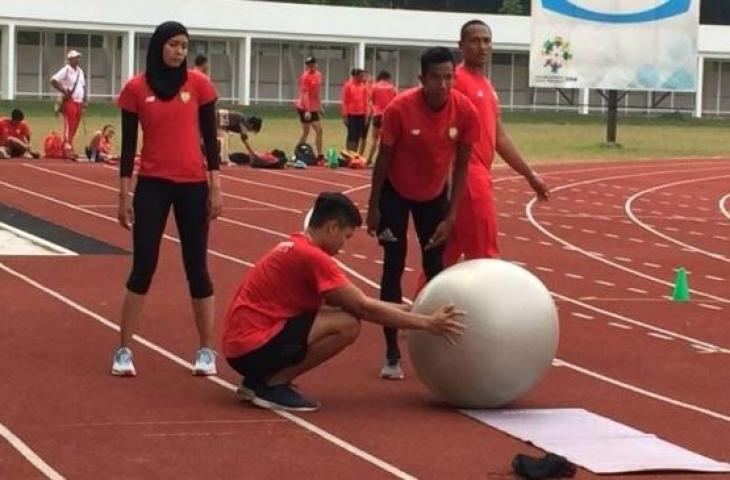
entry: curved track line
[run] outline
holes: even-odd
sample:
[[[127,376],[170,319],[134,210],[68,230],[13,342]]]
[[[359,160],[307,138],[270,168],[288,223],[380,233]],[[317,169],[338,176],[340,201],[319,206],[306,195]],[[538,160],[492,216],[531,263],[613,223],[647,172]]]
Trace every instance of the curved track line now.
[[[582,254],[592,259],[647,280],[667,286],[673,286],[672,283],[616,263],[601,257],[561,238],[551,232],[541,225],[535,218],[532,211],[534,205],[537,199],[533,198],[527,203],[525,208],[526,216],[532,225],[539,231],[548,237],[571,250]],[[669,173],[677,173],[677,169],[676,170],[664,171],[616,176],[612,176],[572,183],[555,188],[552,192],[555,192],[581,185],[610,180],[614,180],[639,177]],[[730,304],[730,299],[721,297],[694,289],[689,290],[696,295],[706,297],[722,303],[726,303]]]
[[[730,210],[728,210],[725,206],[726,203],[730,203],[730,193],[727,194],[720,199],[718,203],[720,211],[722,212],[724,216],[728,218],[729,221],[730,219]]]
[[[664,401],[669,404],[707,415],[711,417],[730,422],[730,417],[721,413],[710,410],[661,395],[601,374],[560,359],[556,357],[555,364],[590,376],[613,385],[646,395],[652,398]],[[636,320],[630,319],[608,311],[594,307],[574,299],[560,295],[561,299],[620,319],[625,319],[635,324],[670,335],[674,334],[678,338],[692,341],[716,350],[727,351],[726,349],[700,340],[696,340],[674,332],[657,328]],[[369,286],[378,289],[379,285],[338,260],[338,264]],[[264,231],[280,237],[287,237],[284,233],[257,226],[252,226],[257,230]],[[14,188],[28,192],[32,195],[36,193],[1,182],[0,184],[8,185]],[[237,263],[246,263],[249,267],[253,264],[236,258]],[[89,212],[96,216],[110,218],[95,212]],[[54,199],[52,200],[74,207],[73,205]],[[406,303],[413,303],[409,298],[403,298]],[[102,184],[96,184],[102,187],[109,187]],[[38,196],[46,197],[38,193]]]
[[[7,440],[10,445],[14,448],[31,464],[48,478],[52,480],[65,480],[64,477],[51,467],[18,437],[3,424],[0,422],[0,435]],[[4,265],[0,264],[0,268]]]
[[[646,194],[666,188],[717,179],[724,178],[730,178],[730,175],[720,175],[722,176],[707,177],[696,179],[686,180],[659,185],[639,192],[628,198],[625,203],[624,209],[628,217],[636,224],[647,231],[665,240],[685,248],[693,252],[705,255],[717,260],[730,263],[730,259],[723,255],[701,249],[676,239],[657,230],[640,220],[634,213],[632,209],[633,202],[637,199]]]

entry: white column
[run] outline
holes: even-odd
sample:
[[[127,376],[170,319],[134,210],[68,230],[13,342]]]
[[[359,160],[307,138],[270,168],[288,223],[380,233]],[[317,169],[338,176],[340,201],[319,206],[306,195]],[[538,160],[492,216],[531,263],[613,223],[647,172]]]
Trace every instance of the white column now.
[[[580,98],[579,102],[580,102],[579,114],[585,115],[589,114],[590,90],[588,88],[580,89]]]
[[[124,85],[128,79],[134,76],[135,72],[135,30],[130,30],[122,35],[121,69],[121,84]]]
[[[356,68],[365,68],[366,62],[366,47],[364,42],[359,42],[357,46],[357,52],[356,60],[357,58]]]
[[[697,81],[695,97],[695,109],[694,116],[698,118],[702,118],[703,102],[704,76],[704,69],[705,59],[703,55],[698,55],[697,77]]]
[[[252,48],[252,43],[250,35],[239,40],[238,77],[238,103],[244,105],[250,105],[251,97],[250,87],[251,83],[251,70]]]
[[[0,81],[0,97],[5,100],[10,100],[14,99],[15,91],[16,63],[15,52],[16,54],[16,36],[15,25],[11,23],[2,29],[2,33],[3,39],[1,57],[2,64],[6,69]]]

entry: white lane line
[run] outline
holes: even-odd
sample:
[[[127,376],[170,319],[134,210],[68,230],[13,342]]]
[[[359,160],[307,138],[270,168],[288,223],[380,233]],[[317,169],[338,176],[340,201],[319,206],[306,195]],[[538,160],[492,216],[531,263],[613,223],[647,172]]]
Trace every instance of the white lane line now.
[[[292,422],[327,441],[395,476],[402,479],[415,480],[413,476],[349,443],[344,440],[301,418],[286,411],[272,410],[271,412]],[[81,313],[95,320],[114,331],[119,331],[118,325],[99,314],[90,310],[60,293],[1,263],[0,264],[1,269]],[[132,338],[144,346],[177,364],[182,366],[188,371],[192,369],[193,365],[166,349],[136,334]],[[237,391],[237,386],[217,376],[209,376],[204,378],[233,392]]]
[[[730,219],[730,207],[727,207],[726,204],[730,203],[730,193],[728,193],[728,194],[724,196],[719,200],[718,204],[719,208],[722,213],[726,218]]]
[[[616,234],[610,233],[605,233],[604,236],[605,236],[612,239],[616,239],[620,238],[620,236]],[[544,222],[543,223],[544,225]]]
[[[25,167],[33,169],[73,180],[82,183],[99,187],[108,190],[116,192],[118,188],[81,178],[57,171],[30,164],[21,164]],[[223,197],[228,197],[254,204],[269,207],[278,210],[299,214],[303,213],[304,211],[266,202],[257,200],[247,197],[227,193],[223,193]]]
[[[526,214],[530,220],[534,227],[553,240],[572,250],[580,253],[595,260],[618,269],[653,282],[662,284],[669,287],[673,287],[673,283],[644,273],[595,255],[573,244],[554,234],[542,226],[535,218],[532,210],[536,202],[535,197],[526,204]],[[676,170],[653,172],[650,174],[645,173],[601,178],[579,182],[578,184],[583,184],[594,183],[598,181],[622,179],[652,175],[658,175],[662,173],[677,173]],[[704,297],[724,303],[730,303],[730,299],[718,296],[695,289],[689,290],[696,295]],[[574,186],[575,184],[568,184],[553,189],[554,193]],[[708,169],[694,169],[695,173],[696,172]],[[717,167],[709,170],[717,170]]]
[[[634,328],[633,327],[621,323],[613,322],[608,322],[608,326],[609,325],[616,328],[626,330],[631,330]]]
[[[631,242],[638,243],[644,243],[644,240],[638,238],[632,237],[631,236],[628,240]]]
[[[694,253],[699,253],[730,264],[730,259],[720,254],[702,249],[688,244],[663,233],[641,221],[632,211],[632,203],[643,195],[663,189],[684,185],[721,179],[730,178],[730,175],[716,175],[711,176],[667,183],[656,186],[640,191],[628,198],[624,205],[624,209],[628,217],[640,227],[665,240],[688,249]],[[692,232],[691,230],[690,235],[703,235],[699,232]],[[675,231],[672,226],[665,229],[671,231]]]
[[[619,256],[613,258],[617,259],[615,260],[621,261],[627,263],[631,263],[632,261],[632,260],[626,257],[617,257]]]
[[[646,262],[641,263],[645,266],[652,268],[659,268],[662,266],[656,263]]]
[[[521,241],[525,241],[527,242],[531,241],[530,238],[522,236],[515,236],[514,238]]]
[[[341,193],[346,194],[351,194],[355,192],[369,188],[372,185],[369,183],[363,185],[346,190]]]
[[[673,337],[658,333],[654,332],[647,332],[646,334],[649,336],[663,340],[668,341],[674,341]]]
[[[220,177],[234,182],[260,186],[264,187],[268,189],[277,190],[309,197],[316,197],[319,195],[309,192],[270,184],[237,177],[230,175],[220,174]]]
[[[30,463],[38,470],[49,479],[54,480],[64,480],[64,477],[51,467],[26,444],[3,424],[0,422],[0,435]]]
[[[638,288],[632,287],[628,287],[627,290],[635,293],[642,294],[647,294],[648,292],[648,291]]]
[[[725,281],[725,279],[724,278],[711,275],[705,275],[705,278],[710,280],[717,281]]]
[[[615,286],[615,284],[611,282],[602,280],[595,280],[594,282],[597,284],[611,287]]]
[[[581,232],[588,234],[595,234],[596,232],[595,230],[589,229],[581,229]]]
[[[554,269],[552,268],[540,266],[539,266],[535,268],[540,271],[549,272],[554,272]]]
[[[565,277],[566,276],[570,278],[577,279],[584,279],[584,277],[580,275],[571,273],[565,273]]]
[[[699,303],[699,306],[706,309],[715,310],[722,310],[722,307],[719,307],[715,305],[703,303]]]
[[[698,352],[698,353],[707,354],[711,354],[718,353],[717,350],[701,345],[691,344],[691,348],[692,347],[699,351]]]
[[[666,244],[658,242],[654,242],[653,245],[660,248],[669,248],[670,246]]]
[[[542,240],[538,242],[541,245],[549,247],[553,246],[553,243],[546,241]]]
[[[595,317],[581,313],[577,312],[572,312],[571,314],[576,317],[587,320],[591,320],[595,318]]]
[[[363,260],[366,260],[367,258],[367,256],[360,254],[352,254],[352,257]]]
[[[353,188],[353,185],[330,181],[311,177],[304,175],[295,175],[268,169],[260,169],[256,171],[259,171],[263,173],[272,175],[285,177],[317,183],[344,188]],[[360,178],[364,178],[363,176],[357,176]]]

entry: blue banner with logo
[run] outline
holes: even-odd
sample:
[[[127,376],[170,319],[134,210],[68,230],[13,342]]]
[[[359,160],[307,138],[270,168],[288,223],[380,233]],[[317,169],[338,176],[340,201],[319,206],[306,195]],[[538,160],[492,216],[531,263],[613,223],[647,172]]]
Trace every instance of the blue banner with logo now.
[[[530,83],[531,87],[582,88],[657,91],[695,91],[697,87],[697,41],[699,17],[699,0],[532,0],[532,36],[530,60]]]

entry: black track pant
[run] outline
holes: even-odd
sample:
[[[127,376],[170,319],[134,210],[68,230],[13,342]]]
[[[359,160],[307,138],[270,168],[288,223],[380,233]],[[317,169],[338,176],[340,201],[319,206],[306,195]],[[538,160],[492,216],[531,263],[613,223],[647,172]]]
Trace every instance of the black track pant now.
[[[133,201],[134,215],[133,238],[133,267],[127,283],[128,290],[138,294],[147,294],[158,262],[160,243],[170,209],[173,209],[180,239],[185,270],[188,282],[191,298],[207,298],[213,294],[213,288],[208,271],[206,258],[209,224],[207,204],[208,194],[207,182],[179,183],[161,179],[139,177]]]
[[[402,198],[386,180],[379,201],[380,219],[378,234],[379,243],[384,249],[384,258],[380,296],[381,300],[400,303],[402,298],[401,279],[405,267],[409,213],[412,215],[421,250],[422,266],[426,276],[430,280],[443,269],[443,245],[428,250],[424,249],[440,222],[443,221],[448,211],[448,201],[445,189],[439,196],[432,200],[421,202],[412,201]],[[401,358],[397,340],[397,328],[384,327],[386,342],[386,357],[391,363]]]

